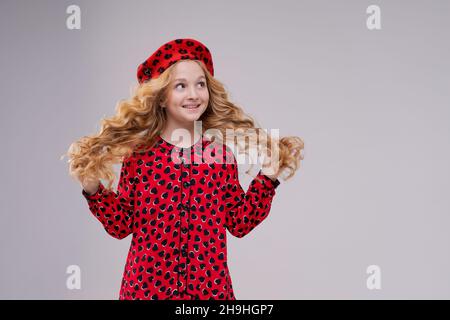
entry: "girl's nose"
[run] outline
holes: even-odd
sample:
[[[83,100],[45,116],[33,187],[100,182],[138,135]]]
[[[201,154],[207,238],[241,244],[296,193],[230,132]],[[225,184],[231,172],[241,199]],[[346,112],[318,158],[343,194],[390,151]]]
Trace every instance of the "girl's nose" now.
[[[198,97],[198,93],[196,88],[191,86],[189,90],[189,97],[192,98],[196,98]]]

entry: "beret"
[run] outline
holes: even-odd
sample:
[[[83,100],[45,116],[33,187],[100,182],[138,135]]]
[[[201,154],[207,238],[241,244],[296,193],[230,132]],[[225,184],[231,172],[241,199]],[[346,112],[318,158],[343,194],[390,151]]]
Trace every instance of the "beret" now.
[[[202,61],[212,76],[214,76],[214,71],[212,57],[208,48],[203,44],[197,40],[189,38],[185,38],[181,39],[175,39],[164,44],[159,48],[147,59],[143,63],[139,65],[137,72],[137,77],[140,84],[152,78],[156,78],[166,70],[171,65],[180,60],[189,59]]]

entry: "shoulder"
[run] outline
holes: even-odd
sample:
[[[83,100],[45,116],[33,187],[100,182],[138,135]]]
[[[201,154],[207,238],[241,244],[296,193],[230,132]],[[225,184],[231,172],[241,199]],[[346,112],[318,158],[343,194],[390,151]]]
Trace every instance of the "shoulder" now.
[[[143,156],[139,153],[134,151],[132,153],[123,157],[122,164],[123,166],[129,168],[133,168],[138,162],[142,157]]]

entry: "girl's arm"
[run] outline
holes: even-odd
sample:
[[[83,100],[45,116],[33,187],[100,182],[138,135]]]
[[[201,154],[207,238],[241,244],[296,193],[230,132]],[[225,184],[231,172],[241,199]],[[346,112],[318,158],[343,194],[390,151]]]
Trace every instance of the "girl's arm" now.
[[[102,224],[107,233],[118,239],[122,239],[129,235],[133,230],[134,203],[135,189],[135,167],[134,162],[130,157],[123,160],[117,191],[117,193],[112,192],[105,189],[102,183],[99,184],[99,187],[95,194],[89,195],[83,188],[82,194],[87,200],[89,208],[92,213]]]
[[[268,216],[271,206],[272,200],[275,194],[275,189],[281,183],[278,179],[274,181],[260,171],[257,176],[253,179],[246,193],[239,184],[238,174],[238,166],[235,158],[234,163],[230,165],[230,177],[227,182],[227,189],[225,197],[226,209],[226,228],[236,237],[241,238],[245,236],[259,224]]]

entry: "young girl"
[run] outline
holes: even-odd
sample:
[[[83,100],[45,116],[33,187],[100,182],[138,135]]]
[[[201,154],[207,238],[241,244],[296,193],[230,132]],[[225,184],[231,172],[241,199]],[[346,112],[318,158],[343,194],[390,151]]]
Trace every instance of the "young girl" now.
[[[176,39],[163,45],[138,67],[138,84],[131,99],[119,102],[116,115],[104,120],[99,134],[83,138],[72,144],[69,150],[70,174],[79,180],[83,188],[82,192],[92,213],[102,224],[108,234],[119,239],[133,235],[122,278],[119,299],[235,299],[227,261],[226,229],[233,235],[240,238],[246,235],[268,216],[281,171],[290,173],[285,180],[293,176],[303,158],[300,152],[304,147],[302,139],[295,137],[286,137],[276,140],[266,134],[261,134],[262,129],[255,126],[255,121],[229,100],[223,85],[215,78],[211,54],[206,46],[194,39]],[[246,138],[257,143],[258,150],[263,149],[266,161],[245,192],[239,183],[237,161],[232,151],[222,138],[231,135],[233,139]],[[111,189],[114,179],[113,163],[122,163],[117,193]],[[248,154],[249,146],[237,143],[238,150]],[[206,138],[206,131],[215,132],[214,139]],[[174,135],[181,133],[185,139],[180,142]],[[271,152],[275,145],[277,157]],[[107,181],[107,187],[101,183],[100,179]],[[259,133],[256,140],[254,134],[255,130]]]

